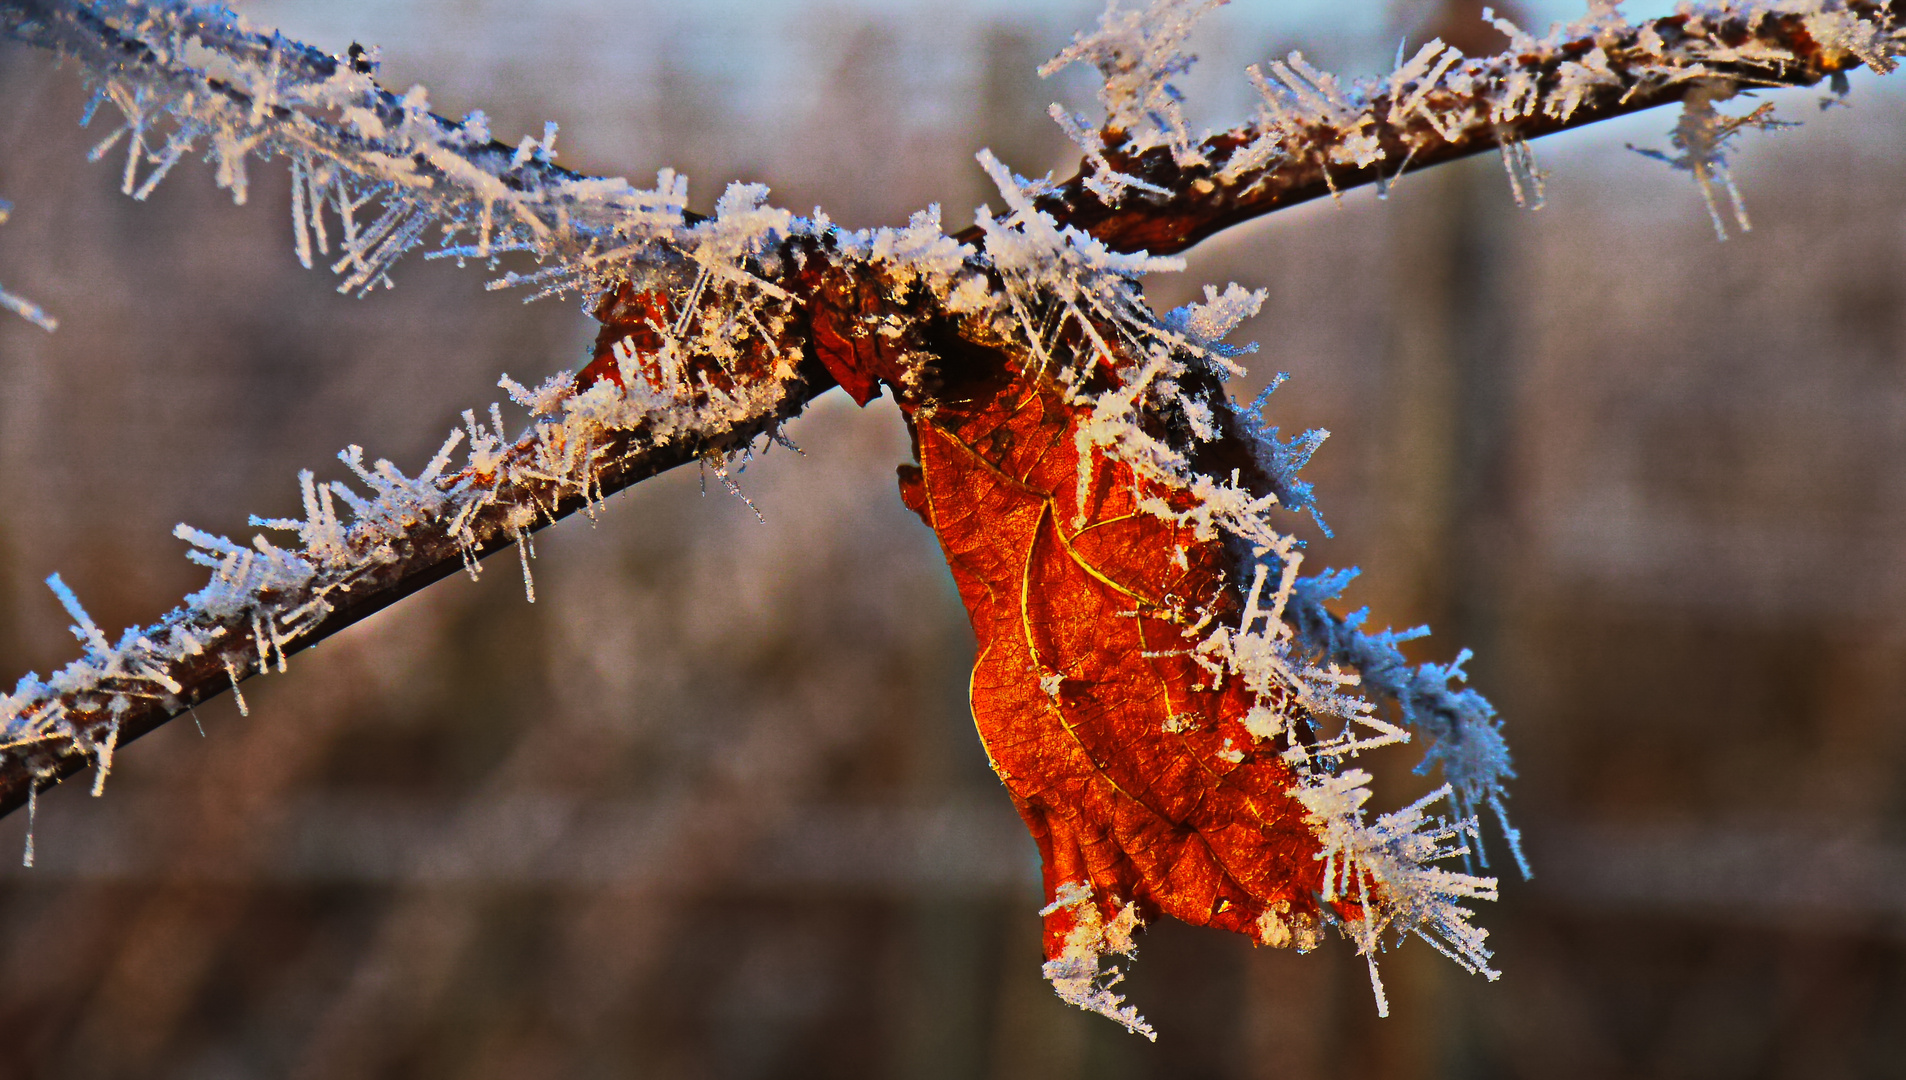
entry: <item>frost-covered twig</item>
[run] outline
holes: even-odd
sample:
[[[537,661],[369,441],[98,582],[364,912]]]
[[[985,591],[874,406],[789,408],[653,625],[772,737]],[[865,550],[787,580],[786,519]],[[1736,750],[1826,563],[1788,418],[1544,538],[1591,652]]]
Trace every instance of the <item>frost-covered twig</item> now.
[[[398,96],[377,85],[367,53],[341,59],[273,33],[261,33],[224,9],[186,4],[39,0],[0,5],[0,31],[76,59],[95,90],[87,121],[101,105],[111,104],[121,120],[94,149],[93,157],[122,150],[124,193],[143,200],[185,156],[201,152],[215,165],[217,180],[240,203],[248,198],[251,159],[283,159],[293,174],[292,223],[295,247],[304,265],[328,255],[347,292],[389,284],[388,268],[435,230],[439,252],[489,260],[509,252],[524,252],[546,266],[527,280],[547,291],[589,287],[606,266],[620,274],[681,265],[678,231],[697,220],[684,212],[686,184],[666,170],[652,189],[639,189],[620,178],[589,178],[554,165],[555,125],[513,147],[494,140],[481,111],[454,122],[430,112],[423,87]]]
[[[217,166],[218,181],[243,199],[250,157],[288,159],[294,177],[293,238],[301,257],[335,248],[346,289],[386,282],[391,263],[436,228],[442,254],[491,260],[516,251],[543,265],[502,282],[608,298],[638,282],[670,312],[638,347],[615,335],[604,336],[598,370],[531,390],[503,381],[533,422],[519,439],[494,404],[487,425],[466,413],[467,428],[416,478],[352,449],[345,458],[366,491],[304,479],[305,520],[259,523],[296,530],[299,542],[286,548],[261,537],[248,547],[181,526],[214,580],[163,619],[109,642],[66,591],[86,653],[45,680],[30,674],[0,704],[0,812],[25,804],[33,790],[107,758],[105,753],[254,673],[282,669],[288,655],[493,551],[525,546],[527,533],[671,466],[741,453],[833,382],[804,346],[824,295],[855,292],[857,275],[894,267],[899,282],[939,282],[972,253],[947,239],[930,213],[908,229],[850,233],[764,205],[764,188],[734,185],[708,217],[685,211],[686,182],[665,171],[652,193],[559,169],[548,159],[553,133],[511,149],[488,139],[480,114],[453,123],[428,112],[421,89],[399,98],[379,88],[359,58],[333,58],[274,34],[260,34],[223,9],[171,4],[53,2],[0,4],[0,26],[11,36],[71,55],[124,122],[99,147],[126,150],[126,191],[141,197],[185,154],[203,150]],[[458,472],[450,455],[467,436],[467,462]]]
[[[494,141],[480,112],[453,122],[431,113],[421,88],[397,97],[377,85],[368,56],[337,58],[252,28],[224,9],[120,0],[0,0],[0,32],[71,56],[122,121],[94,154],[124,150],[124,190],[141,199],[188,153],[205,153],[240,201],[252,158],[285,160],[292,173],[293,245],[306,265],[326,254],[349,292],[386,284],[395,259],[434,238],[434,254],[501,267],[507,257],[534,261],[497,282],[585,296],[604,325],[591,365],[532,389],[501,381],[529,418],[517,436],[497,405],[467,421],[416,476],[348,448],[352,485],[300,476],[304,517],[253,521],[297,539],[238,542],[179,526],[212,580],[157,622],[110,640],[56,576],[50,583],[72,617],[82,656],[45,679],[29,674],[0,703],[0,813],[31,801],[34,791],[92,764],[102,782],[122,744],[376,610],[497,550],[517,549],[529,588],[530,533],[657,471],[698,459],[721,467],[837,382],[863,404],[885,386],[918,417],[931,417],[939,393],[1009,368],[1052,383],[1078,415],[1080,462],[1102,454],[1174,498],[1141,500],[1139,510],[1229,545],[1240,622],[1199,621],[1189,650],[1213,675],[1235,676],[1260,697],[1242,725],[1260,743],[1281,738],[1323,860],[1317,883],[1372,964],[1385,933],[1421,935],[1471,969],[1488,972],[1488,953],[1464,903],[1493,895],[1494,881],[1435,864],[1481,855],[1477,814],[1487,804],[1522,862],[1502,801],[1510,764],[1497,716],[1477,693],[1450,688],[1462,665],[1407,667],[1391,634],[1369,634],[1325,608],[1343,577],[1299,578],[1297,544],[1270,514],[1310,509],[1310,490],[1293,475],[1321,436],[1281,440],[1224,393],[1235,350],[1220,343],[1262,299],[1235,285],[1175,313],[1152,312],[1137,279],[1183,266],[1168,255],[1247,217],[1465,154],[1501,149],[1520,198],[1538,197],[1528,138],[1687,97],[1701,126],[1681,142],[1697,178],[1720,178],[1724,119],[1699,113],[1733,88],[1811,84],[1862,63],[1886,71],[1903,46],[1893,3],[1794,0],[1700,8],[1632,27],[1604,2],[1586,20],[1537,39],[1512,27],[1509,53],[1472,61],[1432,41],[1387,79],[1345,84],[1294,55],[1253,74],[1264,101],[1255,121],[1218,135],[1192,136],[1168,80],[1185,69],[1184,31],[1211,3],[1157,0],[1141,15],[1116,9],[1059,59],[1092,61],[1106,76],[1104,125],[1064,117],[1089,157],[1082,175],[1059,185],[1021,180],[983,153],[1006,207],[949,238],[934,207],[900,227],[853,232],[769,206],[760,186],[731,185],[708,217],[688,213],[686,180],[665,170],[652,190],[574,174],[553,164],[554,127],[513,147]],[[1418,737],[1450,786],[1429,800],[1367,822],[1365,774],[1344,764],[1363,749]],[[1068,998],[1142,1027],[1098,978],[1098,959],[1129,946],[1129,928],[1110,915],[1048,971]],[[1293,917],[1258,926],[1267,944],[1309,943],[1317,929]],[[1287,699],[1311,721],[1338,719],[1342,730],[1290,738]],[[1401,725],[1379,716],[1380,702],[1397,704]],[[1427,814],[1446,795],[1454,818]]]
[[[1901,23],[1906,7],[1897,0],[1778,0],[1682,5],[1678,14],[1630,25],[1608,0],[1595,0],[1589,17],[1536,38],[1499,19],[1511,38],[1511,49],[1493,57],[1468,58],[1439,40],[1426,43],[1387,77],[1344,82],[1294,54],[1252,72],[1263,102],[1254,121],[1188,143],[1171,98],[1128,90],[1111,99],[1102,129],[1076,120],[1068,125],[1089,155],[1081,174],[1038,191],[1037,205],[1061,222],[1085,229],[1116,250],[1180,251],[1229,226],[1277,209],[1372,182],[1387,185],[1408,171],[1482,152],[1501,150],[1514,178],[1529,176],[1528,140],[1680,100],[1698,90],[1712,98],[1716,88],[1809,87],[1863,65],[1887,73],[1902,50]],[[1066,58],[1095,62],[1116,87],[1132,82],[1129,66],[1150,59],[1152,85],[1166,87],[1185,59],[1158,44],[1179,40],[1156,27],[1142,40],[1127,31],[1113,10],[1098,33],[1067,52]],[[1180,0],[1154,6],[1164,19],[1186,22],[1202,10]]]
[[[114,643],[90,620],[76,597],[55,578],[50,582],[73,617],[83,656],[45,679],[29,674],[0,703],[6,741],[0,745],[0,807],[10,810],[26,802],[33,787],[45,787],[93,763],[103,779],[115,748],[256,674],[285,670],[288,657],[460,568],[476,572],[477,559],[524,543],[529,532],[669,467],[737,451],[795,410],[810,389],[793,374],[753,400],[709,395],[699,410],[672,396],[624,394],[609,383],[566,399],[556,416],[541,419],[529,435],[512,440],[472,414],[421,473],[410,477],[386,460],[367,464],[356,446],[342,455],[360,485],[317,483],[310,472],[302,474],[304,518],[252,522],[296,535],[285,547],[261,536],[244,545],[181,525],[176,534],[193,545],[192,559],[213,569],[209,583],[153,625],[128,630]],[[447,468],[465,437],[471,444],[462,470]]]

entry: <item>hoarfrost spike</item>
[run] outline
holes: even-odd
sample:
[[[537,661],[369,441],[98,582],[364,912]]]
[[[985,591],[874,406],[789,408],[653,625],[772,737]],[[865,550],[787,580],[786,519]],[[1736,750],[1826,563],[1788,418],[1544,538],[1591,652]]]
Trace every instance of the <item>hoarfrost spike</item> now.
[[[531,553],[528,542],[526,532],[518,532],[515,538],[515,545],[518,553],[521,566],[526,599],[528,603],[532,604],[536,601],[533,578],[530,565]]]
[[[27,801],[28,801],[28,822],[21,865],[30,868],[35,865],[35,838],[37,818],[37,793],[38,787],[37,776],[29,782]]]

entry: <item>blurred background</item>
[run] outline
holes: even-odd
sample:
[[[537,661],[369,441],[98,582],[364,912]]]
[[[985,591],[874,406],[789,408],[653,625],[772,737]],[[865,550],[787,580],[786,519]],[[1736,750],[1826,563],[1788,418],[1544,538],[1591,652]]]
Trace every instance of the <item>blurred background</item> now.
[[[17,867],[25,815],[0,821],[0,1077],[842,1077],[1003,1078],[1862,1077],[1906,1074],[1906,187],[1906,99],[1882,81],[1857,77],[1851,107],[1820,111],[1810,91],[1775,98],[1804,128],[1750,141],[1737,169],[1757,228],[1720,244],[1692,184],[1622,146],[1666,144],[1667,112],[1541,142],[1549,206],[1519,212],[1493,158],[1407,176],[1387,203],[1368,191],[1286,212],[1208,242],[1154,295],[1172,305],[1227,279],[1269,289],[1243,397],[1278,370],[1294,374],[1270,408],[1276,423],[1335,432],[1309,469],[1337,538],[1312,537],[1309,567],[1363,565],[1349,599],[1389,625],[1434,624],[1419,660],[1475,647],[1474,681],[1505,713],[1522,776],[1512,792],[1537,873],[1482,910],[1504,977],[1490,985],[1414,943],[1384,960],[1394,1017],[1378,1021],[1361,964],[1340,940],[1305,958],[1169,923],[1147,931],[1128,991],[1162,1033],[1155,1046],[1057,1002],[1039,976],[1036,856],[979,751],[964,701],[972,638],[932,537],[894,497],[906,438],[892,407],[825,399],[740,480],[767,520],[685,470],[615,498],[599,525],[571,520],[539,537],[533,607],[510,564],[442,583],[247,685],[249,719],[222,699],[125,750],[100,800],[69,784],[40,801],[36,869]],[[579,362],[592,329],[573,304],[484,293],[481,272],[412,259],[394,291],[352,301],[294,260],[282,171],[257,166],[250,205],[233,208],[202,167],[183,168],[143,206],[119,195],[115,163],[88,164],[76,74],[12,46],[0,48],[0,193],[17,207],[0,234],[0,279],[62,319],[58,334],[0,318],[0,678],[52,669],[76,648],[43,577],[59,570],[104,626],[150,621],[203,580],[168,533],[175,522],[243,535],[246,515],[295,513],[297,473],[355,441],[414,470],[505,370],[525,383]],[[1095,3],[874,3],[271,0],[240,10],[327,49],[379,44],[388,85],[428,84],[439,112],[485,108],[506,140],[558,119],[566,164],[643,180],[665,164],[685,171],[704,210],[730,178],[770,183],[779,204],[869,226],[939,201],[954,228],[989,197],[971,154],[986,145],[1024,174],[1075,165],[1045,105],[1091,103],[1082,72],[1041,83],[1032,70],[1098,15]],[[1190,90],[1201,123],[1230,124],[1250,107],[1241,67],[1295,49],[1350,74],[1384,69],[1401,39],[1440,33],[1475,53],[1500,44],[1464,0],[1237,4],[1208,20]],[[1377,762],[1393,803],[1422,791],[1409,750]],[[1577,14],[1561,3],[1522,10],[1535,25]]]

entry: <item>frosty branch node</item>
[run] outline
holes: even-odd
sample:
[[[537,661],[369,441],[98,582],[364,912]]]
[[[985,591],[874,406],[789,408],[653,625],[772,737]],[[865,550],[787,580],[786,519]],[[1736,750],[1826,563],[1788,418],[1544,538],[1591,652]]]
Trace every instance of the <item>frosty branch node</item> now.
[[[1315,511],[1301,468],[1323,434],[1283,438],[1224,391],[1241,350],[1223,341],[1263,298],[1234,284],[1176,312],[1153,312],[1138,286],[1144,275],[1183,269],[1171,254],[1252,216],[1468,154],[1500,151],[1518,201],[1540,201],[1530,138],[1679,99],[1688,103],[1668,161],[1740,206],[1725,167],[1728,139],[1765,116],[1728,117],[1718,106],[1745,89],[1836,82],[1860,64],[1886,72],[1905,48],[1895,4],[1810,0],[1691,6],[1668,18],[1630,25],[1609,3],[1539,38],[1498,19],[1511,49],[1478,59],[1430,41],[1386,77],[1345,82],[1294,55],[1249,71],[1261,98],[1252,120],[1217,134],[1191,131],[1171,80],[1191,66],[1182,42],[1212,1],[1166,0],[1106,15],[1053,61],[1092,63],[1104,76],[1099,119],[1053,110],[1086,158],[1073,179],[1028,181],[980,151],[1003,205],[949,236],[932,206],[901,227],[854,231],[770,206],[764,187],[731,184],[707,216],[689,212],[687,179],[665,169],[650,187],[579,175],[554,164],[555,125],[512,145],[497,141],[480,111],[453,122],[432,112],[422,87],[397,95],[379,86],[370,54],[331,57],[212,7],[79,0],[4,0],[0,22],[8,36],[72,57],[115,122],[92,155],[123,154],[122,189],[141,200],[187,155],[203,155],[239,202],[254,161],[282,161],[292,173],[292,247],[306,267],[325,260],[351,293],[390,285],[393,264],[410,250],[490,267],[497,286],[580,297],[602,326],[590,364],[532,388],[501,378],[507,401],[472,410],[415,475],[349,446],[341,481],[300,474],[301,518],[255,519],[248,543],[178,526],[210,581],[157,621],[110,638],[55,575],[82,655],[46,678],[28,673],[0,703],[0,811],[36,806],[36,792],[92,765],[98,794],[120,746],[392,602],[505,548],[517,550],[531,600],[531,534],[661,470],[698,460],[718,473],[835,384],[864,405],[886,388],[908,420],[917,456],[901,494],[938,535],[982,643],[972,705],[990,758],[1045,857],[1046,974],[1063,998],[1151,1034],[1113,987],[1139,927],[1162,914],[1305,950],[1334,926],[1366,956],[1381,1012],[1376,955],[1412,934],[1491,979],[1488,947],[1466,903],[1495,896],[1480,821],[1485,812],[1526,874],[1502,786],[1513,775],[1499,718],[1454,664],[1408,666],[1393,634],[1330,610],[1352,573],[1300,574],[1303,551],[1275,514]],[[1361,750],[1418,739],[1446,785],[1422,801],[1371,820]]]

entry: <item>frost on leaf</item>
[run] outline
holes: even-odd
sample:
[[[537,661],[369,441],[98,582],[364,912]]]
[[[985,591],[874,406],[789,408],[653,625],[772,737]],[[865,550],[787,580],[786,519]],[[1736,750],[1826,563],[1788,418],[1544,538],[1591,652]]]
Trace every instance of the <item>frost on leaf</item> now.
[[[1106,961],[1133,955],[1132,930],[1161,916],[1238,932],[1263,945],[1311,948],[1325,925],[1338,925],[1370,959],[1402,935],[1426,936],[1474,970],[1487,971],[1487,950],[1463,903],[1493,895],[1494,881],[1437,865],[1469,856],[1474,820],[1430,818],[1426,806],[1366,823],[1367,776],[1342,766],[1361,751],[1412,737],[1379,715],[1352,662],[1389,655],[1338,648],[1298,632],[1316,598],[1300,595],[1296,543],[1267,520],[1273,508],[1307,509],[1309,492],[1292,476],[1316,438],[1285,442],[1248,424],[1214,388],[1231,368],[1221,337],[1256,310],[1262,296],[1234,288],[1208,291],[1206,302],[1158,317],[1138,300],[1135,277],[1166,262],[1113,255],[1033,211],[1011,178],[989,161],[1012,210],[1004,219],[982,212],[986,258],[1002,277],[1005,302],[990,322],[1001,344],[925,400],[901,396],[911,416],[918,466],[903,470],[902,496],[937,534],[980,641],[971,692],[975,720],[990,759],[1042,852],[1047,974],[1062,997],[1141,1032],[1150,1031],[1113,989],[1120,972]],[[1200,469],[1201,446],[1239,428],[1255,433],[1257,492]]]
[[[1129,958],[1137,952],[1133,935],[1139,928],[1137,905],[1125,904],[1108,923],[1102,916],[1088,884],[1068,881],[1058,889],[1054,900],[1039,913],[1050,922],[1056,918],[1071,922],[1058,955],[1044,963],[1042,972],[1062,1000],[1088,1011],[1097,1012],[1124,1025],[1127,1030],[1156,1042],[1156,1031],[1112,988],[1124,978],[1115,965],[1102,972],[1100,963],[1109,955]]]
[[[1367,748],[1407,738],[1353,694],[1357,676],[1307,654],[1285,621],[1295,562],[1270,596],[1260,572],[1241,610],[1228,583],[1224,540],[1200,535],[1196,491],[1151,478],[1076,435],[1091,416],[1049,378],[1009,368],[998,390],[915,415],[919,467],[902,481],[905,498],[937,533],[974,624],[980,651],[972,682],[974,716],[991,761],[1040,847],[1045,875],[1047,972],[1066,999],[1140,1029],[1096,971],[1104,955],[1131,953],[1124,938],[1108,945],[1103,928],[1165,916],[1244,934],[1261,944],[1309,946],[1323,923],[1340,924],[1373,962],[1387,932],[1425,936],[1472,970],[1487,971],[1487,951],[1462,902],[1493,897],[1494,880],[1438,868],[1437,862],[1467,854],[1474,821],[1429,820],[1423,806],[1365,825],[1366,773],[1337,773],[1337,763]]]
[[[1221,544],[1139,509],[1141,498],[1188,500],[1158,485],[1138,483],[1132,471],[1094,448],[1086,454],[1091,481],[1082,493],[1076,428],[1089,414],[1065,404],[1055,383],[1013,371],[1009,385],[968,405],[944,404],[916,423],[920,470],[905,482],[906,501],[935,529],[973,621],[980,651],[972,682],[974,715],[990,759],[1040,847],[1048,896],[1057,905],[1068,883],[1088,882],[1091,900],[1060,904],[1045,915],[1048,960],[1082,965],[1080,927],[1167,915],[1256,937],[1259,920],[1274,907],[1316,920],[1317,844],[1291,789],[1298,779],[1280,755],[1309,727],[1290,694],[1268,698],[1268,707],[1288,719],[1285,737],[1260,745],[1243,724],[1257,698],[1245,681],[1206,664],[1196,650],[1207,627],[1236,615],[1223,584]],[[1252,750],[1235,762],[1222,756],[1228,742]]]

